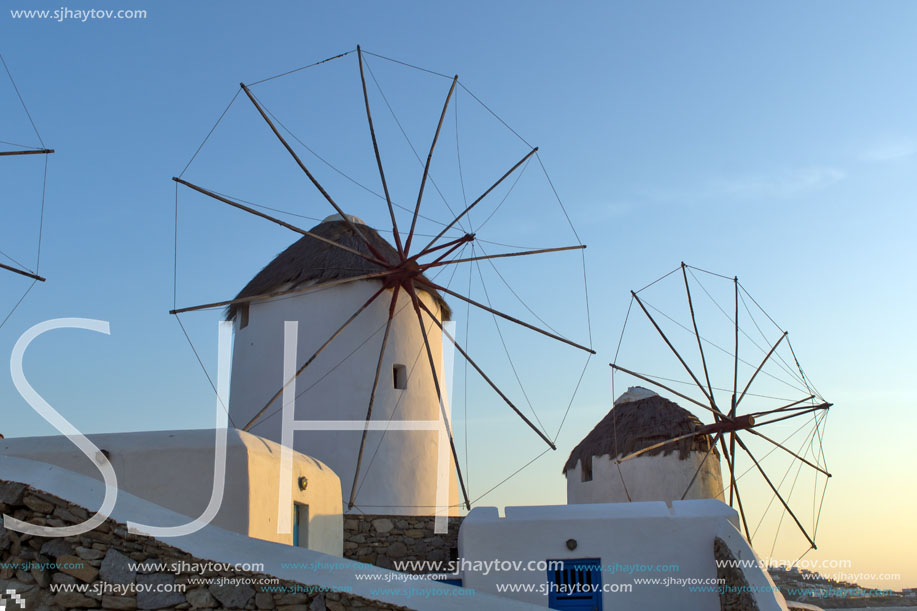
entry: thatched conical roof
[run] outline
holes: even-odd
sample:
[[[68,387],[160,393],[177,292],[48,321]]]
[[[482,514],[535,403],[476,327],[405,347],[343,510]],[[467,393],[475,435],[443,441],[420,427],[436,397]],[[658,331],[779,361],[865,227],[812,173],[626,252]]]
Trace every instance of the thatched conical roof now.
[[[575,467],[578,461],[597,456],[609,455],[614,458],[626,455],[663,441],[687,434],[703,425],[692,413],[669,400],[644,390],[636,400],[617,401],[614,407],[572,451],[563,469],[564,473]],[[677,450],[681,459],[686,459],[692,451],[707,452],[711,440],[708,434],[689,438],[651,450],[640,456],[667,455]],[[714,448],[713,454],[720,457]],[[624,395],[632,393],[633,389]]]
[[[281,290],[289,290],[310,285],[383,271],[383,268],[357,255],[333,246],[309,236],[303,236],[267,264],[239,293],[236,298],[258,296]],[[312,228],[310,232],[371,256],[371,250],[339,215],[334,215]],[[395,263],[398,259],[397,250],[374,229],[365,225],[355,217],[349,217],[364,235],[383,256]],[[426,291],[433,296],[441,310],[443,321],[451,318],[451,310],[439,293],[431,289]],[[232,319],[238,311],[238,304],[232,304],[227,310],[227,319]]]

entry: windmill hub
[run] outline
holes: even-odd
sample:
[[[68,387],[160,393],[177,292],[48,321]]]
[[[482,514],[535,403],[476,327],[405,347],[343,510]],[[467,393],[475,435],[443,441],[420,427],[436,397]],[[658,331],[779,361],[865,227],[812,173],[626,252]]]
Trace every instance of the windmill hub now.
[[[412,259],[408,259],[397,266],[385,277],[385,283],[387,287],[393,287],[396,285],[403,285],[406,289],[408,285],[413,283],[413,280],[421,275],[422,271],[416,260]]]
[[[697,435],[706,435],[715,434],[721,432],[728,432],[745,430],[753,427],[756,421],[753,415],[749,414],[735,417],[731,420],[725,420],[697,428]]]

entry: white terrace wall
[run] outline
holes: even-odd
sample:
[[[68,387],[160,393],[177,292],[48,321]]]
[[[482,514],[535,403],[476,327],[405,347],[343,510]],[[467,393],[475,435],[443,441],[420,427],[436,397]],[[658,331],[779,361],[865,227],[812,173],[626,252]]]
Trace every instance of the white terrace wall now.
[[[537,609],[528,604],[423,579],[404,582],[399,573],[370,565],[354,562],[308,549],[254,539],[211,525],[197,532],[180,537],[158,538],[128,535],[129,543],[136,547],[159,546],[163,543],[178,549],[165,556],[154,550],[145,556],[168,562],[181,551],[198,559],[224,564],[262,565],[264,574],[290,582],[312,586],[327,593],[325,605],[313,602],[311,609],[326,608],[330,611],[384,609],[393,607],[423,611],[521,611]],[[106,490],[98,480],[54,466],[15,457],[0,459],[0,480],[23,483],[84,508],[80,513],[97,511]],[[99,534],[103,536],[116,530],[123,533],[125,521],[134,521],[142,524],[165,525],[182,523],[183,516],[126,492],[121,492],[111,517]],[[258,608],[305,609],[304,596],[291,591]],[[255,608],[251,600],[246,606],[228,601],[224,604],[208,603],[219,608]],[[134,608],[129,605],[116,606],[119,601],[104,597],[111,601],[107,608]],[[228,586],[229,590],[252,589],[249,585]],[[248,574],[231,571],[223,576],[244,577]],[[0,498],[8,502],[4,488],[0,484]],[[9,559],[0,548],[0,561]],[[186,602],[178,605],[179,609],[187,609],[190,605]],[[12,535],[0,529],[0,538]],[[143,608],[160,608],[165,605],[150,605]],[[119,537],[110,542],[117,548]],[[353,597],[361,597],[366,600],[345,600]],[[10,508],[15,510],[17,503],[11,501]],[[123,553],[132,554],[131,550],[121,549]],[[98,605],[93,599],[88,604]],[[307,595],[313,597],[315,589]],[[190,575],[199,578],[201,573]]]
[[[297,369],[352,315],[382,286],[379,281],[356,281],[319,291],[251,303],[246,326],[242,327],[242,313],[235,316],[230,408],[231,420],[244,427],[283,385],[284,321],[298,321]],[[337,336],[296,381],[295,420],[365,420],[392,294],[388,289]],[[360,475],[360,487],[353,513],[404,515],[434,515],[443,498],[437,499],[438,432],[434,431],[387,431],[369,432]],[[376,393],[372,417],[376,421],[402,420],[443,421],[419,323],[408,296],[400,292]],[[340,476],[345,506],[350,496],[362,432],[358,431],[297,431],[292,447],[329,465]],[[281,403],[278,399],[250,431],[278,442],[282,441]],[[445,393],[442,332],[425,314],[426,327],[441,387]],[[455,467],[450,454],[448,501],[450,516],[459,514]],[[394,365],[403,365],[406,375],[406,388],[395,388]],[[431,311],[439,315],[439,306],[422,290],[418,295]]]
[[[213,484],[215,430],[184,430],[88,435],[91,442],[106,452],[117,476],[120,489],[189,517],[200,517],[209,503]],[[278,498],[280,487],[280,446],[274,442],[231,428],[227,433],[227,458],[224,499],[213,524],[225,529],[268,541],[292,544],[292,533],[277,534]],[[343,553],[340,480],[328,466],[308,456],[294,452],[292,478],[285,484],[291,487],[291,500],[308,506],[308,548],[339,556]],[[18,457],[57,466],[101,481],[101,473],[95,465],[64,436],[0,439],[0,455]],[[306,490],[300,490],[299,477],[307,477]]]
[[[599,558],[604,568],[601,581],[609,587],[631,585],[633,591],[607,592],[602,596],[605,609],[625,610],[668,609],[707,611],[721,608],[717,591],[691,592],[687,586],[634,584],[634,578],[665,578],[711,580],[718,578],[713,551],[715,538],[724,532],[724,526],[737,523],[737,513],[720,501],[712,500],[674,501],[670,507],[661,502],[647,502],[528,507],[506,507],[504,518],[500,518],[495,507],[474,508],[463,521],[459,536],[459,557],[471,563],[479,561],[521,561],[523,567],[530,561]],[[497,584],[532,584],[534,591],[503,594],[514,599],[547,606],[548,592],[538,589],[546,583],[546,571],[489,572],[466,570],[463,576],[465,587],[488,593],[497,593]],[[568,549],[568,540],[576,540],[576,549]],[[771,606],[762,608],[781,608],[774,599]],[[742,557],[748,557],[748,548],[742,550]]]

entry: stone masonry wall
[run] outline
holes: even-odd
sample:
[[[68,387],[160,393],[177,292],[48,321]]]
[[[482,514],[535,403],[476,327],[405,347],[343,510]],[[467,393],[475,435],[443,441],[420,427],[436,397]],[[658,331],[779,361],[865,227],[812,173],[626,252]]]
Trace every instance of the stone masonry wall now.
[[[735,562],[736,559],[724,541],[717,536],[714,541],[714,557],[722,566],[717,567],[717,577],[725,581],[725,587],[720,592],[720,605],[721,611],[759,611],[759,608],[752,594],[748,591],[749,585],[741,569],[737,567],[725,566],[730,562]]]
[[[133,609],[277,609],[284,611],[398,611],[406,608],[370,600],[344,593],[326,592],[316,593],[301,584],[287,581],[274,582],[270,587],[285,586],[286,593],[266,591],[260,585],[230,584],[192,585],[192,581],[205,577],[217,582],[221,578],[245,580],[255,583],[270,576],[240,571],[214,571],[193,573],[191,568],[208,562],[151,538],[129,534],[124,524],[108,519],[97,528],[83,535],[64,538],[33,537],[5,529],[0,522],[0,594],[8,611],[17,611],[21,608],[5,592],[14,590],[29,611],[55,611],[74,608]],[[0,512],[37,525],[62,526],[83,522],[89,515],[86,509],[22,484],[0,480]],[[130,592],[126,594],[104,594],[106,585],[185,584],[186,592]],[[189,568],[178,572],[148,572],[132,570],[128,563],[145,561]],[[52,592],[51,584],[89,585],[89,591]]]
[[[394,561],[408,560],[446,562],[457,558],[457,538],[463,517],[450,517],[447,534],[434,534],[434,517],[393,516],[387,515],[359,515],[347,514],[344,519],[344,556],[350,559],[390,569],[394,568]],[[410,570],[406,568],[402,572],[420,573],[431,572],[431,568]]]

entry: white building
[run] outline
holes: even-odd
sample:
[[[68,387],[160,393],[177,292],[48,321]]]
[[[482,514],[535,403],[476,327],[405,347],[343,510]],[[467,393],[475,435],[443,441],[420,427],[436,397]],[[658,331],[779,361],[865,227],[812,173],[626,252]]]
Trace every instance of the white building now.
[[[306,288],[316,284],[346,280],[329,288],[261,299],[229,308],[228,317],[235,324],[229,416],[242,429],[255,418],[249,431],[281,443],[281,402],[279,398],[256,419],[283,385],[284,321],[298,321],[297,369],[384,285],[379,279],[345,280],[381,271],[379,265],[306,235],[281,253],[247,284],[238,297],[251,297]],[[365,422],[393,290],[386,287],[381,295],[338,334],[296,380],[295,420]],[[437,494],[438,431],[405,431],[393,429],[368,432],[354,511],[377,514],[433,515],[445,497]],[[371,420],[380,422],[411,421],[443,422],[419,322],[408,295],[399,292],[375,398]],[[346,513],[355,472],[363,429],[344,431],[296,431],[292,447],[329,465],[341,478]],[[371,251],[337,214],[313,228],[311,232],[369,255]],[[441,387],[445,390],[442,353],[442,333],[432,321],[424,319]],[[394,247],[356,217],[349,217],[383,255],[395,262],[398,256]],[[418,290],[418,297],[443,321],[450,317],[450,310],[439,294]],[[459,512],[455,470],[450,454],[448,496],[451,514]]]
[[[482,611],[534,611],[536,607],[520,602],[479,592],[457,594],[453,586],[425,579],[411,579],[409,585],[414,594],[409,598],[402,589],[404,575],[380,567],[343,560],[339,555],[252,538],[211,524],[196,532],[178,537],[152,537],[191,555],[202,562],[212,562],[227,566],[245,567],[260,566],[267,575],[315,589],[320,592],[345,592],[372,601],[424,611],[463,611],[469,608]],[[0,481],[19,482],[66,500],[93,513],[105,493],[105,486],[98,478],[90,477],[48,463],[8,456],[0,459]],[[135,521],[145,524],[181,524],[186,517],[122,489],[110,517],[120,523]],[[40,586],[20,583],[14,575],[13,579],[0,579],[5,595],[12,588],[40,590]],[[135,607],[129,604],[119,605],[119,596],[105,596],[104,608]],[[320,598],[308,607],[315,610],[327,607]],[[28,609],[59,608],[54,606],[28,606]],[[288,605],[292,609],[306,609],[305,605]],[[124,554],[132,554],[134,550],[120,549]],[[359,608],[377,608],[371,604]],[[342,608],[328,604],[327,608]],[[244,589],[251,586],[235,586]],[[209,603],[222,608],[218,603]]]
[[[291,476],[286,482],[280,482],[280,446],[268,440],[230,428],[227,433],[225,490],[220,508],[212,522],[214,526],[262,540],[295,545],[338,556],[343,553],[340,481],[326,464],[294,451]],[[213,487],[215,456],[215,430],[181,430],[87,435],[88,439],[106,456],[114,468],[119,489],[190,518],[201,516],[209,504]],[[102,481],[100,469],[64,435],[42,437],[26,437],[0,440],[0,456],[21,458],[57,467]],[[278,502],[281,484],[289,486],[292,506],[288,534],[277,534]],[[191,521],[185,518],[174,524],[149,524],[153,526],[176,526]]]
[[[665,501],[710,498],[723,500],[723,485],[718,451],[707,452],[711,441],[710,435],[700,435],[656,448],[617,464],[617,459],[667,440],[690,433],[703,425],[690,412],[646,389],[634,386],[616,400],[612,409],[572,451],[563,469],[567,482],[567,500],[568,504],[640,501]]]
[[[758,562],[758,558],[737,529],[738,514],[723,502],[710,499],[689,501],[592,504],[555,506],[505,507],[505,517],[500,517],[495,507],[474,508],[462,523],[459,539],[459,557],[464,560],[463,587],[557,609],[607,609],[624,610],[669,609],[707,611],[720,608],[714,542],[719,538],[735,559]],[[761,565],[751,562],[741,572],[760,611],[786,610],[785,602]],[[488,570],[480,568],[496,558],[501,562]]]
[[[720,592],[744,592],[743,608],[778,611],[788,607],[748,542],[740,535],[737,512],[723,502],[719,458],[712,452],[688,488],[712,441],[703,434],[615,465],[614,459],[696,430],[702,424],[686,410],[646,389],[634,387],[618,399],[613,408],[572,452],[564,469],[568,487],[568,505],[555,506],[506,507],[503,518],[494,507],[474,508],[463,521],[458,538],[464,587],[556,609],[580,610],[611,609],[622,610],[671,609],[704,611],[721,608]],[[716,561],[742,561],[741,568],[719,569]]]

